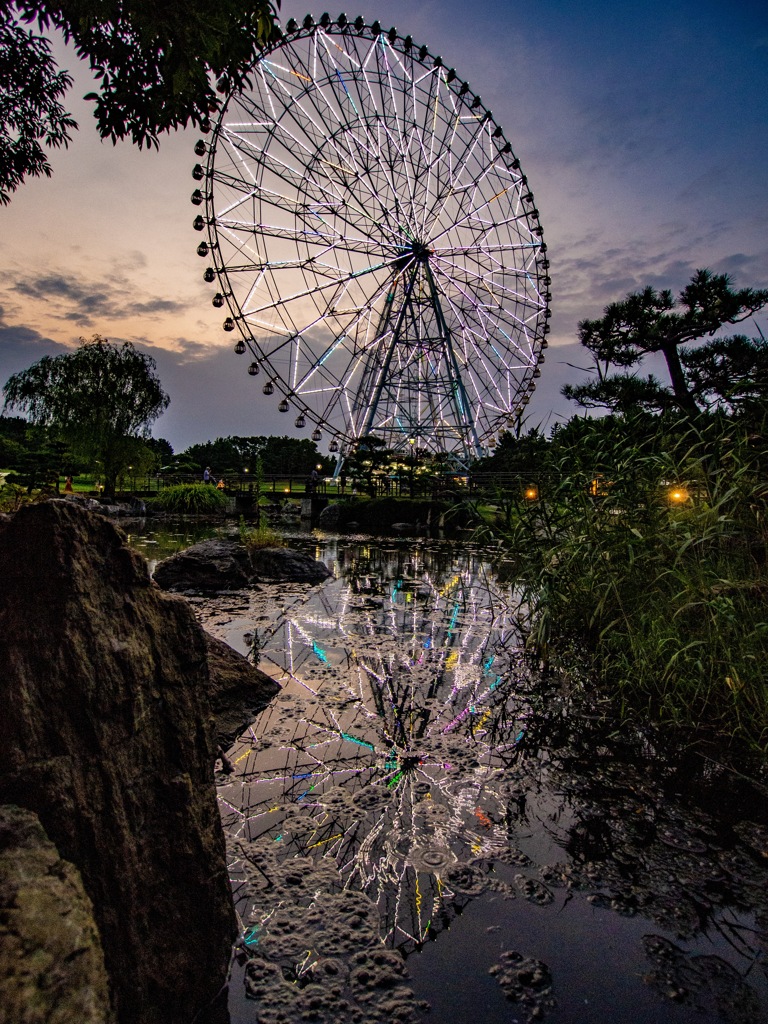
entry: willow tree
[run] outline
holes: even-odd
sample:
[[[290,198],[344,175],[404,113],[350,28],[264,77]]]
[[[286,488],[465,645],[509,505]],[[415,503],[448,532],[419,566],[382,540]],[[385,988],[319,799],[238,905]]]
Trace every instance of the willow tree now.
[[[151,425],[168,406],[170,398],[163,390],[152,357],[135,349],[131,343],[114,344],[96,334],[91,340],[81,339],[81,345],[76,351],[55,357],[46,356],[27,369],[11,376],[3,388],[6,409],[21,411],[34,423],[47,426],[69,443],[82,458],[101,463],[107,497],[114,497],[117,476],[127,469],[135,454],[137,439],[149,436]]]

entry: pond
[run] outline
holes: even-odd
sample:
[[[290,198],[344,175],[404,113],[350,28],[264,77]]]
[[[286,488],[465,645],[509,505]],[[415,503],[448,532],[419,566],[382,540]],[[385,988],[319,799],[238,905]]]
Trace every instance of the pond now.
[[[524,645],[526,611],[513,587],[498,580],[490,551],[429,540],[388,542],[316,537],[300,541],[333,567],[336,578],[320,586],[267,587],[196,604],[206,626],[241,650],[254,652],[283,690],[228,753],[235,772],[216,776],[236,904],[242,926],[225,1005],[209,1019],[234,1024],[314,1022],[499,1024],[545,1019],[556,1024],[742,1022],[768,1021],[768,803],[765,789],[704,756],[660,748],[650,729],[629,734],[595,705],[578,671],[548,675],[531,662]]]

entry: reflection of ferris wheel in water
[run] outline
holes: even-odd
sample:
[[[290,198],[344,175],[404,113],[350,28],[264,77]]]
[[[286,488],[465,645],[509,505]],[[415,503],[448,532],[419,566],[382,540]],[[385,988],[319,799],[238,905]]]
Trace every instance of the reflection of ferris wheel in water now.
[[[193,170],[203,187],[193,192],[193,203],[206,205],[194,226],[208,235],[197,250],[212,259],[204,280],[220,282],[213,306],[229,306],[223,329],[241,331],[235,351],[253,355],[248,371],[259,378],[264,394],[280,396],[279,410],[295,414],[297,427],[314,424],[313,440],[329,436],[331,452],[373,433],[394,450],[416,445],[433,454],[448,453],[463,462],[480,453],[500,427],[521,414],[538,377],[549,330],[549,267],[538,214],[526,177],[491,113],[443,61],[392,29],[323,15],[317,25],[309,15],[299,27],[294,20],[253,66],[251,92],[231,95],[209,142],[199,141],[195,151],[208,159]]]
[[[472,558],[441,567],[429,555],[422,565],[416,553],[400,574],[386,579],[360,567],[350,580],[335,579],[268,628],[261,657],[282,667],[285,689],[230,752],[235,771],[219,789],[224,825],[229,837],[235,899],[243,919],[252,920],[248,860],[275,857],[290,868],[293,859],[311,857],[324,866],[324,885],[365,893],[381,912],[382,939],[407,953],[448,924],[456,911],[482,888],[476,858],[509,856],[509,792],[501,789],[516,780],[530,713],[525,693],[529,677],[521,650],[520,608],[506,589],[486,574],[486,566]]]

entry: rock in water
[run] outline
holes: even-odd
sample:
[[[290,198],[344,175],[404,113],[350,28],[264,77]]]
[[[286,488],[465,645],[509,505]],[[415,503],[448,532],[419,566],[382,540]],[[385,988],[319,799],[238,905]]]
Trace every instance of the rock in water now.
[[[0,524],[0,801],[34,810],[61,856],[78,867],[100,930],[115,1006],[122,1024],[168,1024],[188,1021],[214,997],[224,979],[235,926],[223,836],[212,779],[215,752],[214,725],[206,694],[209,678],[205,637],[185,600],[162,593],[150,581],[144,560],[128,549],[111,523],[61,500],[22,508],[10,522]]]
[[[332,572],[309,554],[285,547],[263,548],[250,551],[239,541],[223,538],[202,541],[161,561],[155,569],[154,579],[163,589],[188,593],[219,593],[223,591],[241,589],[257,581],[299,582],[318,583],[332,576]]]
[[[76,867],[60,858],[34,813],[17,807],[0,805],[0,997],[0,1024],[113,1024],[115,1018],[111,1009],[103,952],[91,905]]]
[[[259,580],[319,583],[333,575],[326,565],[304,552],[284,547],[268,547],[251,551],[251,561],[256,578]]]
[[[159,562],[155,570],[154,577],[159,586],[166,590],[185,591],[200,593],[214,593],[242,588],[248,585],[253,574],[245,546],[236,541],[224,538],[204,540]]]

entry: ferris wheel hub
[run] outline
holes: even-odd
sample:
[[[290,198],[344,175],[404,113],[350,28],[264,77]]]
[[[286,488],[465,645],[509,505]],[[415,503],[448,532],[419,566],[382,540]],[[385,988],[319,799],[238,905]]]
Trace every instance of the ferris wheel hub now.
[[[420,262],[426,262],[432,253],[432,250],[420,242],[416,241],[412,243],[411,250],[413,257]]]

